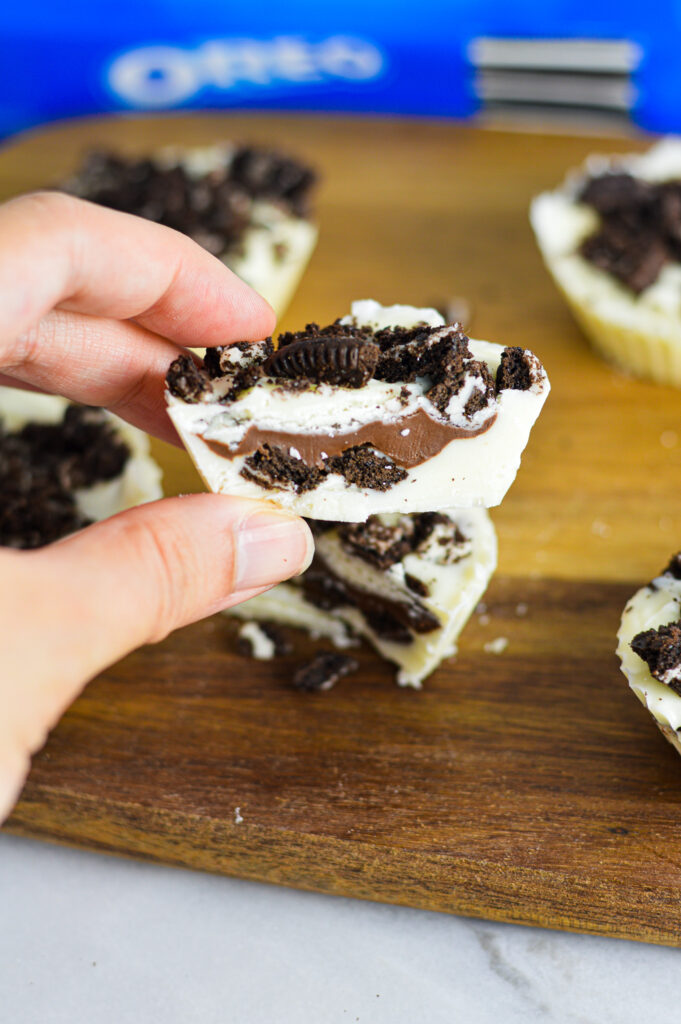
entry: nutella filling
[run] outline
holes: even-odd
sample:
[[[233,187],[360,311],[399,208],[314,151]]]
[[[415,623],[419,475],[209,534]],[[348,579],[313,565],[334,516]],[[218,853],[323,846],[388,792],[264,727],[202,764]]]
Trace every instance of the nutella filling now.
[[[306,464],[323,468],[326,458],[340,454],[353,447],[368,443],[400,466],[408,469],[420,465],[440,452],[450,441],[475,437],[488,431],[496,419],[496,413],[489,417],[480,428],[469,430],[433,419],[422,408],[392,423],[373,422],[364,425],[355,431],[340,433],[336,436],[272,431],[251,426],[237,445],[232,446],[203,437],[204,442],[214,453],[227,458],[252,454],[264,444],[295,450]]]

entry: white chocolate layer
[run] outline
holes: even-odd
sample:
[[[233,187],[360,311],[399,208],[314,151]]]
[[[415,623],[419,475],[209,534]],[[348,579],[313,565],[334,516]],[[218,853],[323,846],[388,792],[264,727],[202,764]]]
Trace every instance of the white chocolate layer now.
[[[622,616],[618,637],[617,655],[620,659],[622,670],[635,694],[653,716],[667,738],[677,745],[678,739],[676,731],[681,729],[681,697],[668,686],[652,676],[646,663],[631,648],[631,642],[636,635],[648,629],[656,629],[681,619],[681,582],[668,574],[663,574],[649,585],[638,590],[628,603]],[[668,734],[671,729],[674,739]]]
[[[161,470],[149,453],[149,437],[143,432],[108,412],[107,416],[131,453],[120,475],[112,480],[99,483],[87,488],[76,490],[74,496],[78,507],[82,514],[91,520],[100,520],[137,505],[162,497]],[[40,394],[7,387],[0,387],[0,420],[8,431],[13,432],[19,430],[29,422],[52,424],[60,422],[69,403],[66,399],[56,396]]]
[[[426,397],[428,383],[423,377],[406,385],[406,404],[398,398],[405,386],[374,380],[357,389],[321,384],[301,392],[279,387],[276,380],[264,378],[228,406],[212,400],[191,404],[167,394],[169,415],[208,487],[215,492],[255,498],[266,498],[299,514],[315,519],[357,522],[377,513],[410,513],[477,506],[490,507],[500,502],[514,479],[531,429],[551,388],[542,369],[528,391],[504,389],[495,400],[469,420],[464,416],[464,405],[480,379],[474,376],[450,404],[447,415],[452,424],[476,430],[496,413],[496,419],[489,429],[474,437],[454,439],[421,464],[408,469],[406,478],[385,491],[357,487],[335,472],[328,475],[317,487],[300,495],[285,487],[263,486],[240,475],[247,456],[226,457],[210,449],[202,438],[229,446],[236,446],[252,425],[268,431],[336,436],[350,433],[371,422],[393,423],[422,408],[438,418],[439,414]],[[435,327],[445,323],[435,310],[401,306],[387,308],[368,300],[354,303],[348,321],[377,328],[389,324],[409,327],[424,321]],[[470,348],[474,358],[485,361],[494,377],[504,347],[471,339]],[[220,381],[214,385],[215,398],[220,398]],[[289,453],[296,457],[294,446]]]
[[[405,575],[416,577],[427,586],[429,594],[417,600],[440,620],[440,628],[427,633],[412,632],[412,642],[408,644],[391,642],[377,635],[358,607],[341,606],[331,611],[323,611],[304,598],[299,580],[282,584],[226,612],[244,619],[268,620],[305,629],[314,636],[325,636],[346,647],[351,632],[365,637],[383,657],[399,666],[398,684],[418,687],[443,659],[456,654],[456,644],[460,633],[486,588],[497,562],[496,535],[487,511],[480,509],[464,510],[449,510],[445,513],[456,523],[466,540],[454,550],[456,561],[447,563],[447,549],[439,543],[441,531],[452,534],[448,527],[437,527],[419,552],[409,554],[383,572],[343,548],[334,529],[317,538],[316,549],[336,576],[367,593],[392,600],[414,600],[414,595],[406,585]]]

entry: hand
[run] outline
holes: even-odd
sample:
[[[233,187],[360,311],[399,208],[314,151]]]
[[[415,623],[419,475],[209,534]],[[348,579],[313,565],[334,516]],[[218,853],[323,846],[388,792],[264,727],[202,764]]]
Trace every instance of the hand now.
[[[176,628],[235,604],[302,570],[310,561],[313,540],[304,521],[264,503],[206,493],[152,503],[118,515],[39,551],[0,550],[0,822],[9,811],[27,774],[31,757],[63,711],[95,674],[139,645],[160,640]],[[165,227],[55,193],[22,196],[0,208],[0,383],[59,393],[79,402],[104,406],[138,426],[168,440],[177,440],[164,408],[164,375],[182,346],[209,346],[237,340],[259,340],[272,332],[275,317],[266,302],[191,240]]]

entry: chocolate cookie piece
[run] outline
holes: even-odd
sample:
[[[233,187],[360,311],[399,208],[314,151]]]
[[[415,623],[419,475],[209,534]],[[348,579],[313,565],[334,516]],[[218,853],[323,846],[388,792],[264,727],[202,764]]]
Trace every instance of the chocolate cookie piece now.
[[[666,262],[681,259],[681,182],[675,181],[652,183],[636,179],[627,174],[607,173],[587,181],[578,198],[593,207],[600,214],[601,222],[597,230],[585,239],[580,246],[580,254],[600,269],[614,277],[635,294],[639,294],[655,282]]]
[[[681,580],[681,552],[678,552],[673,556],[663,572],[672,576],[676,579]]]
[[[273,485],[290,489],[298,493],[303,493],[316,487],[327,474],[326,470],[307,465],[301,460],[290,455],[280,447],[265,443],[246,459],[240,475],[266,488]]]
[[[57,424],[29,423],[19,432],[6,433],[0,429],[0,545],[23,549],[41,547],[88,525],[90,521],[79,510],[73,491],[111,480],[121,473],[130,455],[129,449],[116,433],[102,411],[85,407],[71,406],[66,409],[62,422]]]
[[[350,483],[362,488],[386,491],[395,484],[406,478],[408,474],[406,470],[396,465],[387,457],[377,454],[369,443],[349,448],[340,455],[329,458],[326,464],[329,471],[339,473]]]
[[[632,649],[647,665],[652,675],[661,682],[667,685],[681,696],[681,678],[666,680],[665,675],[672,671],[681,667],[681,621],[663,626],[658,629],[650,629],[636,635],[631,642]]]
[[[338,524],[338,534],[342,545],[345,550],[381,570],[385,570],[400,560],[415,548],[416,524],[416,516],[401,516],[398,522],[392,525],[386,525],[377,517],[372,517],[364,524]]]
[[[257,200],[271,201],[298,217],[308,216],[309,199],[316,177],[311,168],[281,153],[253,146],[240,146],[225,167],[199,176],[192,174],[182,165],[167,167],[147,158],[131,158],[105,151],[94,151],[89,154],[74,178],[65,188],[98,204],[153,220],[186,234],[213,254],[221,257],[227,250],[238,250],[244,233],[251,223],[253,202]]]
[[[404,578],[406,586],[414,593],[421,597],[426,598],[430,595],[430,590],[428,586],[425,582],[411,574],[405,573]]]
[[[506,347],[501,354],[501,359],[496,376],[496,384],[497,392],[505,389],[526,390],[531,387],[534,379],[533,372],[534,357],[519,346]]]
[[[236,342],[226,346],[218,346],[207,348],[204,357],[204,366],[212,380],[227,376],[233,376],[239,371],[255,365],[262,364],[270,357],[274,350],[271,337],[259,342]]]
[[[166,375],[166,383],[170,393],[188,403],[198,403],[203,399],[212,397],[209,373],[195,363],[191,356],[182,353],[171,364]]]
[[[610,274],[636,294],[640,293],[654,283],[668,257],[668,250],[663,240],[650,231],[630,230],[618,224],[606,224],[601,230],[585,239],[580,248],[581,255],[600,269]]]
[[[365,339],[341,335],[329,337],[321,334],[290,342],[269,357],[265,365],[265,372],[273,377],[302,378],[318,383],[326,383],[354,388],[363,387],[373,375],[379,356],[379,349],[377,345]]]
[[[651,208],[655,199],[655,190],[650,184],[625,173],[607,173],[588,180],[578,196],[579,200],[591,206],[606,217],[633,209]]]
[[[455,328],[442,335],[443,328],[425,327],[397,333],[393,331],[398,340],[387,347],[379,339],[383,331],[375,336],[382,350],[375,374],[376,379],[392,382],[402,381],[410,382],[421,376],[431,378],[434,383],[463,375],[466,360],[471,358],[467,337]]]
[[[301,667],[294,675],[292,682],[295,688],[304,692],[315,692],[328,690],[334,686],[339,679],[358,670],[359,664],[355,659],[347,655],[338,653],[320,653],[309,662]]]
[[[331,324],[322,326],[315,322],[307,323],[304,329],[293,332],[284,332],[278,336],[277,345],[279,350],[295,342],[322,337],[326,338],[347,337],[359,339],[374,340],[373,331],[368,327],[358,327],[341,323],[341,319],[338,319]]]

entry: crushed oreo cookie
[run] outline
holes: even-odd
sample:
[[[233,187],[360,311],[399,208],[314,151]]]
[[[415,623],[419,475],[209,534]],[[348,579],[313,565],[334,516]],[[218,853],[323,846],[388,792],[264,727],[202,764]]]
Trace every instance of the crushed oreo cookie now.
[[[348,483],[362,488],[385,491],[408,476],[407,470],[398,466],[387,457],[378,453],[368,443],[349,448],[341,454],[329,458],[325,464],[329,472],[341,474]]]
[[[316,692],[329,690],[343,677],[359,670],[359,663],[353,658],[347,655],[338,653],[320,653],[309,662],[297,670],[292,679],[293,686],[297,689],[304,692]]]
[[[130,455],[129,449],[117,434],[101,410],[69,405],[61,422],[57,424],[29,423],[19,431],[10,433],[0,429],[0,546],[22,549],[39,548],[84,527],[91,522],[78,509],[73,491],[113,479],[121,473]]]
[[[412,574],[405,573],[404,579],[407,587],[414,593],[421,597],[426,598],[430,595],[430,590],[427,584],[422,580]]]
[[[580,201],[589,205],[600,215],[601,222],[597,230],[585,239],[580,248],[581,255],[600,269],[612,275],[635,294],[639,294],[656,281],[662,268],[667,262],[681,259],[681,182],[676,181],[652,183],[637,179],[631,175],[617,172],[604,174],[588,180],[578,197]]]
[[[427,633],[439,629],[441,624],[438,618],[416,599],[406,594],[403,599],[392,599],[353,585],[333,572],[321,555],[317,553],[311,565],[301,578],[299,583],[307,600],[324,610],[329,611],[342,606],[357,607],[377,634],[383,638],[400,643],[412,643],[413,633]]]
[[[631,648],[647,665],[652,675],[661,682],[667,685],[681,696],[681,678],[669,678],[669,673],[679,670],[681,677],[681,621],[662,626],[658,629],[650,629],[636,635],[631,642]]]
[[[206,369],[199,366],[188,354],[181,354],[171,364],[166,375],[166,383],[170,393],[188,403],[196,403],[211,397],[210,376]]]
[[[369,328],[342,324],[340,320],[325,327],[310,322],[302,331],[281,333],[275,351],[271,337],[260,343],[240,342],[207,350],[202,369],[187,356],[177,357],[167,374],[167,385],[172,394],[190,403],[212,399],[227,405],[263,376],[273,379],[282,387],[298,390],[317,382],[353,388],[363,387],[371,378],[393,383],[425,378],[431,383],[425,395],[445,418],[452,398],[473,381],[463,412],[467,420],[488,406],[503,388],[526,389],[532,386],[537,359],[517,347],[505,349],[495,381],[484,361],[473,359],[467,338],[456,324],[448,328],[419,325],[413,328],[385,328],[375,333]],[[367,456],[359,456],[351,469],[354,475],[363,475],[367,467]],[[209,383],[218,379],[222,385],[218,398],[212,391]],[[405,404],[410,400],[406,385],[398,398]]]
[[[341,454],[327,459],[322,468],[311,466],[278,446],[265,443],[245,459],[240,475],[265,488],[273,485],[295,491],[299,494],[314,489],[331,473],[337,473],[343,476],[349,483],[375,490],[384,491],[407,476],[407,472],[387,458],[375,452],[370,445],[360,445],[349,448]]]
[[[501,360],[496,375],[496,384],[497,390],[507,389],[520,390],[528,390],[534,382],[534,372],[537,360],[531,353],[519,347],[507,347],[502,351]]]
[[[319,383],[326,383],[355,388],[363,387],[374,374],[380,351],[376,344],[367,340],[347,336],[331,337],[318,336],[289,343],[272,354],[264,366],[265,373],[274,377],[303,378]]]
[[[288,489],[300,494],[316,488],[328,474],[325,469],[320,469],[308,465],[300,459],[296,458],[278,446],[264,443],[254,453],[246,458],[240,471],[240,475],[266,489],[272,486]]]
[[[182,165],[166,167],[151,159],[128,157],[105,151],[93,151],[86,158],[74,177],[63,185],[63,189],[106,207],[134,214],[170,227],[187,235],[215,255],[220,256],[230,250],[238,250],[244,233],[251,223],[253,201],[264,200],[282,207],[294,217],[309,217],[309,200],[316,176],[312,169],[302,163],[276,151],[252,146],[239,146],[224,167],[199,176],[192,174]]]
[[[681,580],[681,551],[673,555],[663,572],[666,574],[670,575],[676,579]]]
[[[370,516],[366,523],[338,523],[337,531],[342,546],[348,553],[360,558],[382,571],[401,560],[408,554],[418,551],[430,537],[436,526],[447,526],[453,533],[452,540],[458,544],[464,540],[458,529],[448,517],[441,513],[423,513],[398,516],[392,524],[387,524],[378,516]]]

